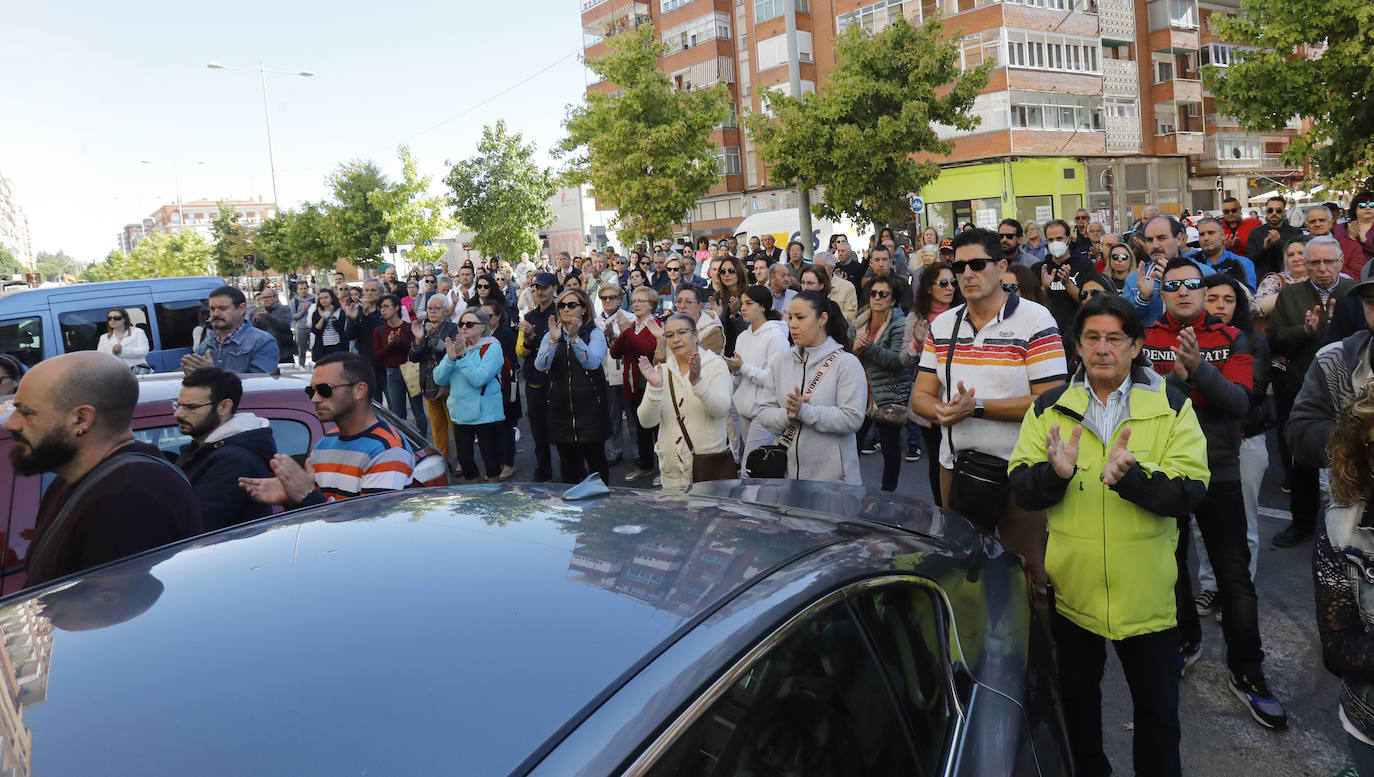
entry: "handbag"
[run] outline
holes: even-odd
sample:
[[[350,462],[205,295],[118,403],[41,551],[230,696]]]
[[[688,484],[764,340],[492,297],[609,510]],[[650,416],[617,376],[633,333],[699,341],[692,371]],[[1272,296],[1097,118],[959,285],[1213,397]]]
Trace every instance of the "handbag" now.
[[[876,422],[891,425],[904,425],[908,419],[908,407],[901,403],[886,403],[879,405],[875,403],[870,388],[867,412],[867,416]]]
[[[956,452],[953,443],[953,427],[948,427],[948,444],[954,463],[950,491],[943,503],[988,533],[995,530],[1004,514],[1009,490],[1008,461],[993,455],[971,450]],[[953,385],[951,380],[952,360],[966,309],[957,315],[951,338],[945,373],[947,400],[952,398]]]
[[[409,396],[414,397],[418,396],[422,393],[420,366],[419,362],[406,361],[401,364],[399,368],[405,384]]]
[[[785,478],[787,474],[787,452],[799,431],[799,424],[794,422],[782,433],[774,444],[759,447],[750,452],[746,459],[745,468],[745,475],[750,478]],[[804,394],[811,394],[842,351],[836,349],[819,366],[807,386]]]
[[[689,433],[679,410],[674,387],[675,382],[671,370],[666,369],[671,404],[685,443],[693,456],[691,482],[696,483],[715,480],[729,480],[738,478],[739,466],[732,451],[728,448],[721,452],[700,454],[696,453]]]

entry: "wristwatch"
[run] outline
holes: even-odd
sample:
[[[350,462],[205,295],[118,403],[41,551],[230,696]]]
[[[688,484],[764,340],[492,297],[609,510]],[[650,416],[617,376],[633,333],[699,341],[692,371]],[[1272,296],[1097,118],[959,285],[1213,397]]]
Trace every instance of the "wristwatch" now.
[[[980,419],[984,417],[985,413],[984,405],[982,399],[975,397],[975,407],[971,417]]]

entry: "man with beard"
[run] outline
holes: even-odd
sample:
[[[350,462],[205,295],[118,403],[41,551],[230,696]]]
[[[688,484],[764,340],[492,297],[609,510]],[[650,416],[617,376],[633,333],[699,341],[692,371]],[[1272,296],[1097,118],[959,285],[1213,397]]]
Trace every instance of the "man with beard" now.
[[[271,506],[254,502],[238,485],[238,477],[270,478],[274,476],[269,463],[277,451],[269,422],[249,412],[236,412],[243,392],[241,379],[236,375],[216,368],[202,368],[184,377],[178,398],[174,403],[174,417],[181,432],[193,441],[182,447],[176,463],[186,474],[200,502],[204,530],[212,531],[263,517],[271,513]]]
[[[243,292],[231,286],[222,286],[211,291],[208,296],[209,322],[214,335],[205,337],[193,352],[182,357],[180,366],[183,372],[188,373],[202,367],[213,366],[236,373],[269,373],[277,369],[280,353],[276,339],[266,332],[255,328],[245,320],[247,312],[246,298]]]
[[[1286,202],[1283,197],[1273,196],[1266,202],[1264,223],[1253,228],[1248,235],[1245,253],[1252,262],[1259,277],[1285,269],[1281,247],[1294,238],[1301,236],[1302,232],[1299,228],[1289,224],[1286,215]]]
[[[336,429],[325,434],[312,450],[304,468],[289,456],[278,454],[269,462],[275,477],[256,478],[240,477],[238,483],[252,499],[265,504],[284,505],[293,508],[405,488],[412,482],[415,457],[410,445],[398,431],[374,414],[367,383],[374,375],[371,365],[359,355],[349,352],[337,352],[326,356],[319,361],[305,390],[320,421],[335,423]]]
[[[33,540],[28,552],[26,586],[30,587],[200,533],[202,528],[200,504],[186,477],[163,457],[157,447],[135,440],[130,424],[138,399],[138,383],[119,358],[93,351],[60,355],[39,363],[24,376],[14,400],[14,410],[3,425],[15,440],[9,456],[16,474],[28,476],[52,471],[57,477],[45,492],[37,512]]]
[[[253,323],[254,327],[273,336],[279,347],[279,363],[291,363],[295,348],[295,342],[292,326],[292,315],[289,308],[279,304],[279,297],[276,291],[267,289],[257,294],[257,307],[254,312]]]

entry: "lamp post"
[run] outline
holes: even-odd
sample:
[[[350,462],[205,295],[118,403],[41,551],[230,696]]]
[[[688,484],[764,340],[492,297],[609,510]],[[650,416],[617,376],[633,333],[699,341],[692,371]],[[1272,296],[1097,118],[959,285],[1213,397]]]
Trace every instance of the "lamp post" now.
[[[257,68],[225,65],[215,62],[207,63],[206,68],[217,70],[228,70],[251,71],[256,69],[260,75],[262,89],[269,159],[269,167],[271,176],[273,195],[273,207],[279,210],[281,206],[278,198],[275,175],[275,162],[273,149],[266,75],[270,73],[282,75],[293,75],[303,77],[313,77],[314,73],[308,70],[298,71],[292,71],[270,70],[266,69],[263,62],[259,61]]]
[[[178,164],[204,165],[204,161],[150,160],[141,160],[140,163],[145,165],[166,164],[171,166],[174,174],[175,193],[179,223],[179,232],[185,229],[185,220],[179,186],[179,174],[177,170]]]

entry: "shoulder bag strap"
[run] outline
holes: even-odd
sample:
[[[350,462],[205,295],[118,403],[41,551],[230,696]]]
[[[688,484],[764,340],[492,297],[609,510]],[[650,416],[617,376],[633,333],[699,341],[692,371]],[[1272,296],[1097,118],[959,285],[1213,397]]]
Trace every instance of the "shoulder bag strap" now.
[[[951,375],[952,369],[952,363],[958,338],[967,309],[967,304],[957,314],[953,329],[951,334],[949,348],[947,355],[945,375],[946,397],[947,402],[952,399],[953,387]],[[956,456],[952,440],[953,427],[949,425],[947,440],[951,458]]]
[[[672,371],[666,363],[663,368],[667,378],[668,386],[670,395],[670,399],[676,419],[690,453],[695,456],[694,446],[684,421],[680,413],[675,395],[673,375]]]
[[[827,373],[829,369],[838,358],[842,350],[838,349],[830,354],[818,367],[812,378],[808,383],[803,393],[808,394],[812,392]],[[780,436],[776,443],[785,448],[790,446],[799,431],[799,423],[793,422]]]
[[[123,451],[108,457],[94,467],[66,497],[63,505],[41,538],[30,547],[26,564],[28,568],[33,568],[49,549],[80,501],[91,489],[124,465],[144,461],[161,465],[170,468],[189,484],[184,472],[170,463],[165,458],[138,451]]]

